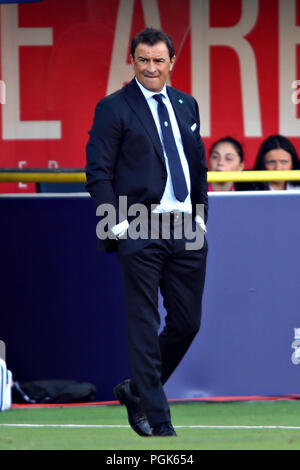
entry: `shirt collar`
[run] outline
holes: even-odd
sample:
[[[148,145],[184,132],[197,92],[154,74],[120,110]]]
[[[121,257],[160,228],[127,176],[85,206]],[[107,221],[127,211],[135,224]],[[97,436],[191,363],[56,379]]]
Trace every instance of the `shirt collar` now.
[[[144,96],[147,101],[155,95],[158,94],[157,92],[154,92],[145,88],[137,79],[135,76],[135,78],[136,82],[141,90]],[[162,90],[158,93],[162,94],[166,99],[167,97],[167,93],[166,84],[165,84]]]

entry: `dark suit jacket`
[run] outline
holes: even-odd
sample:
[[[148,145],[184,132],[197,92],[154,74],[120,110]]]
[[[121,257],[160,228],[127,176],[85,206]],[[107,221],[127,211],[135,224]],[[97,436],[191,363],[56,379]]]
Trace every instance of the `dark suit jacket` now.
[[[141,203],[150,208],[151,204],[159,204],[164,192],[167,176],[167,172],[162,148],[158,132],[150,109],[134,78],[130,83],[126,85],[120,90],[104,98],[97,104],[92,128],[87,146],[87,161],[86,170],[87,182],[86,187],[97,206],[104,203],[112,204],[118,212],[118,197],[125,194],[128,199],[128,206],[135,203]],[[207,190],[207,171],[204,145],[199,133],[200,122],[197,102],[193,97],[171,87],[166,88],[175,113],[182,139],[185,153],[189,166],[191,181],[191,197],[194,214],[197,204],[204,204],[206,222],[208,205]],[[103,249],[110,250],[116,249],[112,240],[107,240],[101,244]],[[193,132],[190,128],[196,123],[197,127]]]

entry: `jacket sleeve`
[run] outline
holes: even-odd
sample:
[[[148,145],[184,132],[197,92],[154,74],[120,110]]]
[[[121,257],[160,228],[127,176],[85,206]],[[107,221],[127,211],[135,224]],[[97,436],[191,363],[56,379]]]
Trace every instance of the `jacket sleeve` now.
[[[86,148],[87,163],[86,164],[86,180],[87,178],[86,188],[97,207],[101,204],[112,204],[117,210],[118,206],[118,201],[113,188],[115,166],[118,158],[120,145],[122,136],[122,129],[121,120],[112,103],[107,97],[100,101],[96,107],[94,119],[92,127],[89,132],[90,136]]]
[[[200,132],[200,120],[198,104],[196,100],[194,100],[197,119],[197,136],[199,152],[199,163],[200,183],[198,188],[198,192],[200,197],[198,198],[199,202],[198,203],[204,205],[204,220],[206,224],[208,217],[208,197],[207,174],[208,169],[206,162],[206,153],[204,143],[201,137]]]

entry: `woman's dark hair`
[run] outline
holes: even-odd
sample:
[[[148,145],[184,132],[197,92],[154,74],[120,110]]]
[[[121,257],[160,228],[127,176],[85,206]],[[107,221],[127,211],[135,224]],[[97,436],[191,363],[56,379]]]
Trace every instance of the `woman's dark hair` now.
[[[255,165],[253,170],[266,170],[265,163],[265,154],[272,150],[279,149],[283,149],[291,155],[292,159],[292,169],[300,169],[300,162],[295,148],[290,140],[283,136],[279,135],[272,135],[263,141],[259,150]]]
[[[175,52],[172,39],[169,35],[160,30],[148,27],[141,31],[132,39],[131,48],[131,54],[133,58],[137,47],[141,43],[146,44],[152,46],[159,42],[163,42],[167,45],[169,52],[170,60],[175,54]]]
[[[216,146],[221,143],[229,143],[232,145],[239,156],[240,158],[240,162],[243,162],[244,158],[244,152],[242,146],[239,141],[229,136],[222,138],[215,142],[211,147],[209,154],[210,155]]]
[[[265,154],[272,150],[280,149],[284,150],[290,154],[292,159],[292,169],[296,170],[300,169],[300,163],[298,155],[294,146],[291,141],[287,138],[281,135],[274,135],[267,137],[263,142],[260,147],[254,167],[254,170],[266,170],[265,163]],[[299,185],[298,181],[290,182],[291,185]]]

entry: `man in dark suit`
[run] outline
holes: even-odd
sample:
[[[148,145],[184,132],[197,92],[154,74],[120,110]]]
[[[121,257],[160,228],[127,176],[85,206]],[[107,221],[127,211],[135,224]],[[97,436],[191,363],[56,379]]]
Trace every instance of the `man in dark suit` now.
[[[197,102],[193,97],[166,85],[169,74],[175,63],[175,54],[171,38],[161,31],[147,27],[132,40],[131,60],[135,76],[131,82],[118,91],[100,101],[97,106],[87,148],[87,187],[97,207],[112,207],[117,215],[114,223],[110,223],[107,238],[100,240],[100,246],[108,251],[117,250],[124,280],[126,301],[128,350],[134,377],[115,387],[114,392],[119,401],[126,406],[130,425],[141,436],[176,436],[163,386],[184,356],[200,327],[202,298],[205,276],[207,245],[204,235],[207,216],[207,171],[204,145],[199,133],[200,122]],[[125,195],[128,208],[140,203],[147,210],[146,237],[132,237],[130,230],[134,221],[127,211],[122,211],[120,201]],[[190,215],[193,233],[202,233],[202,245],[188,249],[186,232],[182,230],[179,237],[178,227],[182,229],[185,215]],[[158,337],[160,318],[158,310],[158,294],[160,288],[167,313],[165,327]],[[169,236],[163,236],[165,219],[169,221]],[[157,232],[153,236],[154,214],[158,223]]]

